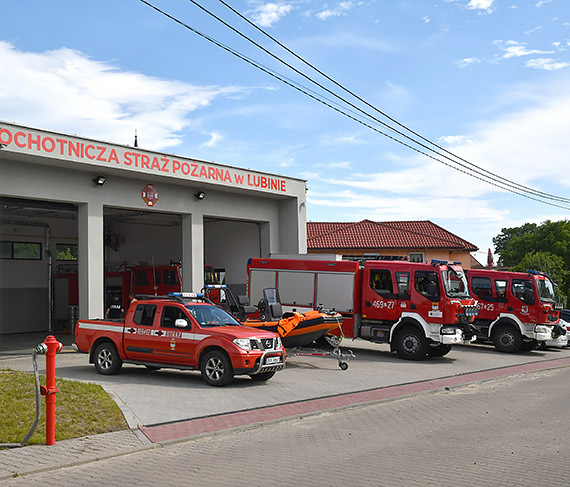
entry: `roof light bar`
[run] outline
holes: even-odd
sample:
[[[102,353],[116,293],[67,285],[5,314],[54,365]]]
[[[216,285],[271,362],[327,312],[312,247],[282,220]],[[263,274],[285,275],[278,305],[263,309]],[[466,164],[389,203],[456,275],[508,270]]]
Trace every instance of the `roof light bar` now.
[[[168,294],[169,296],[187,298],[204,298],[204,294],[203,293],[183,292],[169,292]]]

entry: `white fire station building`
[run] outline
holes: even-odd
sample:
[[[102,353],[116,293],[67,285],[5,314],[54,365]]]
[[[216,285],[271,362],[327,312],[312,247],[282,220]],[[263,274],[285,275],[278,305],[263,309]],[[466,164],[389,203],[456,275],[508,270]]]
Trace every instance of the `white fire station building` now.
[[[68,330],[72,333],[73,322],[78,318],[100,318],[104,316],[112,272],[140,265],[154,266],[182,263],[182,290],[198,291],[203,287],[205,266],[216,271],[226,284],[239,294],[245,294],[247,260],[252,257],[263,257],[273,253],[306,253],[306,181],[227,165],[142,149],[136,146],[121,145],[7,123],[0,121],[0,334]],[[72,286],[77,289],[77,303],[71,304]]]

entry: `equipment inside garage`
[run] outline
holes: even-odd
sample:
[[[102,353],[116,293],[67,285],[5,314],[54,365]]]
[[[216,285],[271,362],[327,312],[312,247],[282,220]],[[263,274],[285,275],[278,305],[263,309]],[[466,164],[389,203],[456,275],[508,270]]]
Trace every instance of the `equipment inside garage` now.
[[[0,283],[0,323],[18,324],[20,332],[44,331],[46,323],[51,323],[51,331],[70,331],[78,316],[78,276],[77,209],[75,205],[23,199],[0,198],[2,210],[0,217],[2,248],[2,277]],[[105,298],[110,301],[112,294],[120,294],[126,301],[130,292],[124,277],[126,271],[141,266],[156,267],[173,265],[181,263],[181,223],[179,215],[156,212],[128,210],[106,207],[104,213],[105,283]],[[207,218],[205,222],[205,263],[216,271],[216,279],[230,285],[237,292],[244,294],[247,280],[246,265],[248,257],[260,257],[260,223]],[[35,303],[34,307],[26,306],[31,302]]]

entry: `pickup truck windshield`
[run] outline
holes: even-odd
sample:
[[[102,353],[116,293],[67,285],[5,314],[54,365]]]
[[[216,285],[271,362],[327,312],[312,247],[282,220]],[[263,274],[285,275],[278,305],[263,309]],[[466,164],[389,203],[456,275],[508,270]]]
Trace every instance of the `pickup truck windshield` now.
[[[442,270],[441,273],[446,295],[449,297],[466,299],[470,297],[467,285],[465,274],[462,270],[458,271],[451,266],[449,266],[447,270]]]
[[[541,302],[555,303],[556,301],[555,295],[554,286],[551,280],[547,278],[537,278],[536,281],[537,286],[540,299]]]
[[[223,309],[210,305],[194,305],[190,304],[185,306],[191,315],[195,318],[199,325],[203,327],[224,326],[243,326]]]

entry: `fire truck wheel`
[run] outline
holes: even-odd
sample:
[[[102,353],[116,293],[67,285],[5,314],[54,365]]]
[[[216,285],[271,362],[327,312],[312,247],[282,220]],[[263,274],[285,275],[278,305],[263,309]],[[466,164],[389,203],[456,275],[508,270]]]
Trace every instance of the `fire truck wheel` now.
[[[420,360],[426,357],[429,346],[426,338],[420,330],[413,326],[406,326],[398,332],[395,338],[395,350],[400,358],[411,360]]]
[[[94,364],[97,372],[103,375],[113,375],[118,373],[122,366],[122,361],[118,353],[114,344],[110,342],[105,342],[98,345],[94,354]]]
[[[257,381],[266,381],[270,379],[275,375],[275,371],[271,371],[273,372],[267,372],[256,374],[250,376],[252,380]]]
[[[508,353],[515,353],[520,350],[523,342],[521,334],[513,326],[500,326],[493,334],[493,342],[497,350]]]
[[[230,383],[233,378],[233,369],[229,359],[224,352],[218,350],[214,350],[207,353],[202,360],[200,369],[202,374],[202,376],[206,383],[213,386],[224,386]]]
[[[434,357],[442,357],[449,353],[451,349],[451,345],[447,344],[440,344],[437,346],[433,347],[429,347],[427,352],[429,356]]]

